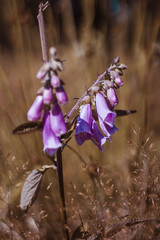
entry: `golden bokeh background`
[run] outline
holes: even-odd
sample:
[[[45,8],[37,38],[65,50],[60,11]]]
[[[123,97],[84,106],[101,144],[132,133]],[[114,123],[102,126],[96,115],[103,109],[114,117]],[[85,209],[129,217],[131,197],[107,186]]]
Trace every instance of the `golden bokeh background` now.
[[[158,180],[159,162],[160,126],[159,122],[160,116],[160,102],[159,98],[160,80],[160,19],[159,15],[160,1],[143,0],[109,0],[49,0],[50,5],[44,12],[48,48],[52,46],[56,47],[60,59],[65,60],[65,70],[60,74],[60,78],[65,82],[65,86],[70,102],[62,108],[64,112],[68,112],[76,101],[74,98],[80,97],[92,84],[97,78],[97,74],[103,73],[116,56],[120,56],[121,62],[127,65],[123,78],[124,86],[117,91],[119,102],[116,108],[125,110],[136,109],[136,114],[116,119],[115,124],[119,130],[112,138],[112,143],[108,142],[104,145],[105,152],[101,153],[90,141],[85,143],[81,146],[77,146],[74,137],[69,143],[69,147],[64,149],[63,154],[65,188],[68,219],[68,225],[71,236],[77,227],[81,225],[81,220],[91,234],[99,230],[101,224],[105,225],[112,222],[116,218],[128,215],[142,217],[158,218],[160,186]],[[37,200],[26,215],[19,208],[20,195],[23,184],[29,172],[51,162],[44,156],[41,132],[18,136],[12,135],[12,130],[17,126],[27,121],[26,113],[34,100],[37,91],[40,86],[40,81],[36,78],[36,74],[42,64],[42,58],[37,17],[40,0],[8,0],[0,2],[0,97],[1,101],[0,112],[1,133],[0,138],[0,213],[1,217],[0,228],[1,239],[61,239],[61,227],[59,211],[59,197],[56,172],[48,170],[44,177]],[[135,237],[131,229],[126,229],[107,239],[156,239],[160,234],[155,221],[149,224],[140,225],[138,230],[133,229]]]

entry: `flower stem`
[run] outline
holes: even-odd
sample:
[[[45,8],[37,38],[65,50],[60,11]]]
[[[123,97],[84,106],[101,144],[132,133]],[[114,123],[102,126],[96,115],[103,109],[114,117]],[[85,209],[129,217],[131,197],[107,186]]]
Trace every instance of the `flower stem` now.
[[[65,198],[64,191],[63,174],[62,155],[61,149],[58,149],[57,154],[56,152],[57,160],[57,169],[58,181],[60,197],[60,209],[62,225],[63,237],[63,239],[68,240],[69,240],[69,234],[67,226],[67,218],[65,206]],[[47,4],[40,3],[39,8],[39,12],[37,18],[38,19],[40,35],[42,52],[43,60],[44,62],[48,62],[49,60],[48,54],[47,43],[46,37],[44,20],[43,16],[43,12],[46,8],[48,6],[48,2],[45,3]]]
[[[60,196],[60,209],[62,225],[63,237],[65,240],[69,240],[69,234],[67,226],[67,217],[65,205],[65,199],[64,190],[63,173],[62,157],[62,153],[60,148],[59,148],[56,154],[57,158],[57,170],[58,180]]]
[[[45,26],[44,21],[43,12],[46,8],[48,6],[48,2],[45,3],[47,4],[40,3],[39,8],[39,13],[37,17],[39,25],[40,37],[41,43],[41,47],[42,51],[43,61],[46,62],[49,60],[48,56],[47,43],[46,39]]]

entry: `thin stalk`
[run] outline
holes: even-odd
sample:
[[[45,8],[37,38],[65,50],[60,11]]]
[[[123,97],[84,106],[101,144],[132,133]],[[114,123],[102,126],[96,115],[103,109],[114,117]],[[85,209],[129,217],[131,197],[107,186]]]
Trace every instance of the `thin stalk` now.
[[[46,4],[40,3],[39,8],[39,13],[37,17],[39,25],[40,37],[41,43],[41,47],[42,51],[43,61],[46,62],[49,60],[48,55],[47,43],[45,30],[45,26],[44,21],[43,12],[49,4],[48,3],[47,1]]]
[[[65,204],[64,186],[63,175],[63,171],[62,158],[62,154],[61,149],[58,149],[57,154],[56,152],[57,162],[57,168],[58,180],[60,196],[60,209],[62,225],[63,237],[65,240],[69,240],[69,234],[67,226],[67,218]]]
[[[67,226],[67,218],[65,206],[65,199],[64,190],[63,173],[62,156],[62,152],[60,148],[59,148],[56,154],[57,158],[57,169],[58,181],[60,197],[60,209],[62,225],[63,237],[63,239],[68,240],[69,240],[69,234]],[[40,36],[42,52],[43,60],[44,62],[48,62],[49,60],[48,54],[47,43],[46,37],[44,20],[43,16],[43,12],[47,7],[49,5],[47,1],[46,4],[40,3],[39,8],[39,12],[37,17],[39,25]]]

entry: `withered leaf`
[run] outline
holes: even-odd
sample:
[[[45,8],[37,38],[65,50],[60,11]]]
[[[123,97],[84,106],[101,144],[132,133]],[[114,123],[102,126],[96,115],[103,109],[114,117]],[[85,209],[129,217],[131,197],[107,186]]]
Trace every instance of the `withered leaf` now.
[[[53,165],[43,165],[41,169],[37,169],[32,171],[28,176],[24,184],[21,194],[20,206],[23,211],[26,212],[27,212],[29,207],[34,203],[38,195],[41,182],[43,174],[49,169],[52,168],[52,169],[56,169],[57,168]]]
[[[12,133],[17,135],[26,134],[37,131],[42,129],[42,122],[26,122],[28,123],[24,123],[15,128],[12,132]]]
[[[37,170],[33,170],[28,176],[24,184],[21,194],[20,205],[21,209],[25,212],[27,212],[29,207],[33,204],[36,199],[37,198],[40,186],[42,177],[43,176],[43,172],[40,171],[36,169]]]

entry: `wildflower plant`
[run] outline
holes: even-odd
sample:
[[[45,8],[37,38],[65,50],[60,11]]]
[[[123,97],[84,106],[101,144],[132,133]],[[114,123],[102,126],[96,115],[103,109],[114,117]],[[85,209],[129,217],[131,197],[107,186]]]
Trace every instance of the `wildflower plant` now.
[[[43,59],[43,63],[36,76],[41,81],[42,87],[37,91],[34,102],[29,109],[27,115],[29,122],[22,124],[13,130],[13,134],[19,134],[28,133],[33,131],[42,130],[43,150],[47,157],[52,161],[52,165],[45,165],[40,169],[33,170],[27,178],[22,191],[20,205],[22,210],[27,211],[35,201],[39,191],[39,187],[44,174],[49,168],[57,170],[60,196],[60,205],[63,235],[64,239],[69,239],[69,234],[67,226],[67,218],[65,206],[65,202],[63,178],[62,151],[72,137],[75,136],[75,139],[78,145],[83,145],[85,141],[90,140],[98,147],[100,151],[105,152],[103,147],[107,140],[111,141],[111,136],[118,130],[115,125],[115,118],[118,116],[124,116],[136,111],[115,110],[114,108],[118,103],[118,99],[116,93],[123,84],[121,77],[126,67],[126,65],[120,63],[120,58],[116,56],[109,68],[105,70],[103,74],[99,75],[97,79],[89,89],[88,89],[67,114],[63,115],[61,107],[68,103],[68,98],[64,88],[64,83],[59,77],[59,73],[64,70],[64,64],[59,58],[55,48],[51,47],[49,51],[49,58],[47,49],[45,31],[44,27],[43,12],[48,5],[48,3],[44,5],[40,3],[38,18],[39,25]],[[79,113],[72,119],[71,118],[72,114],[76,111]]]

